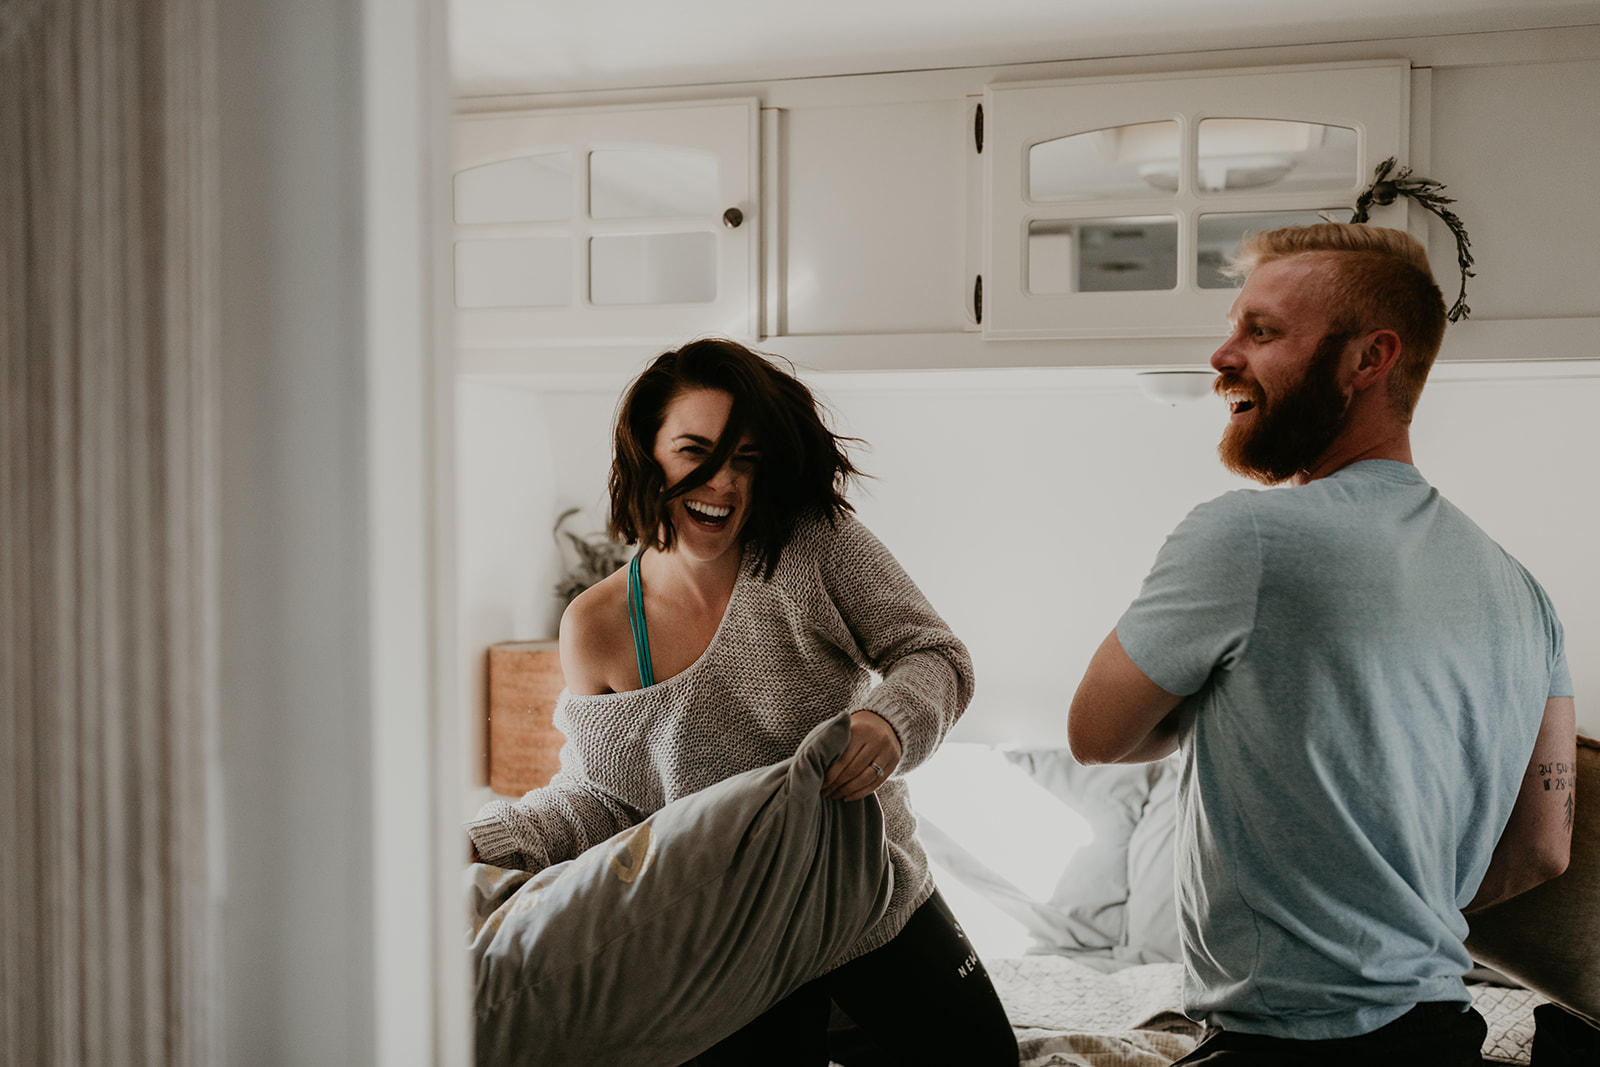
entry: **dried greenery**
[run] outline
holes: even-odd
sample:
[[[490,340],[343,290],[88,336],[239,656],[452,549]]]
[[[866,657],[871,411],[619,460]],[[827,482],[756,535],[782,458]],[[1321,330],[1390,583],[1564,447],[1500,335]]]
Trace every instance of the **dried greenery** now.
[[[1350,223],[1367,223],[1371,205],[1388,206],[1400,196],[1409,197],[1437,217],[1448,227],[1455,239],[1461,282],[1457,298],[1448,313],[1448,320],[1453,323],[1469,316],[1470,310],[1465,297],[1466,279],[1475,276],[1469,236],[1460,218],[1445,205],[1455,203],[1454,198],[1442,195],[1443,184],[1432,179],[1413,177],[1410,166],[1398,166],[1395,157],[1389,157],[1377,166],[1373,182],[1358,196]]]
[[[627,564],[632,555],[632,549],[629,545],[612,540],[603,531],[578,535],[562,527],[582,510],[574,506],[561,513],[554,524],[552,535],[558,546],[564,549],[569,545],[576,557],[576,563],[567,569],[563,577],[555,586],[556,595],[565,603],[569,603],[585,590]]]

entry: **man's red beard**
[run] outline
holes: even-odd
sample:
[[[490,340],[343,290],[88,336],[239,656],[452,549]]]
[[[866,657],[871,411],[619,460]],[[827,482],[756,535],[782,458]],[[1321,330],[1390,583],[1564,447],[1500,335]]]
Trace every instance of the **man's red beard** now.
[[[1269,403],[1259,385],[1251,386],[1229,371],[1220,374],[1213,388],[1221,395],[1230,391],[1250,393],[1256,415],[1248,424],[1229,423],[1217,448],[1227,470],[1267,485],[1277,485],[1311,469],[1337,437],[1346,422],[1349,400],[1340,390],[1336,379],[1343,349],[1355,335],[1352,331],[1324,335],[1298,381]]]

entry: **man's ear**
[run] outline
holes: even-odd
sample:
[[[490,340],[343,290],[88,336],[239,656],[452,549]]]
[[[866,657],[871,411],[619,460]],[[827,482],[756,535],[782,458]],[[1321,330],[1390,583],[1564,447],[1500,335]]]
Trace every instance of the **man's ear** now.
[[[1352,382],[1353,388],[1359,391],[1385,381],[1397,362],[1403,348],[1401,340],[1395,330],[1379,329],[1368,334],[1360,340],[1361,347],[1355,376]]]

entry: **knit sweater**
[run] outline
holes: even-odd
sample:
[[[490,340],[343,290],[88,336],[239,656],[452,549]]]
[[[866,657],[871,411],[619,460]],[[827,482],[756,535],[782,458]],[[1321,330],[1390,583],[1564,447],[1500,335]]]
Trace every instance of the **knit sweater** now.
[[[487,863],[536,870],[568,860],[679,798],[739,773],[788,759],[813,727],[845,710],[870,709],[892,724],[903,749],[897,773],[877,789],[894,873],[894,888],[888,912],[839,962],[845,962],[891,941],[934,888],[901,775],[930,757],[972,698],[973,676],[969,654],[883,545],[848,513],[831,526],[823,517],[802,518],[770,581],[763,578],[760,558],[747,550],[723,619],[704,653],[683,672],[645,689],[597,695],[561,694],[553,719],[566,738],[559,771],[548,785],[513,801],[491,801],[466,828]]]

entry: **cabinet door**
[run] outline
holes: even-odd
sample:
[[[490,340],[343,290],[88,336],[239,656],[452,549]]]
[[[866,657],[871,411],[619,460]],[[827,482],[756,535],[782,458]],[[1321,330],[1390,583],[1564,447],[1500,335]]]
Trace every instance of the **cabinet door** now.
[[[758,331],[758,102],[748,99],[691,104],[471,114],[455,118],[454,240],[455,294],[458,346],[469,349],[644,341],[669,345],[708,332],[753,339]]]
[[[1209,336],[1221,333],[1235,284],[1220,272],[1243,232],[1319,221],[1319,211],[1343,222],[1377,164],[1392,155],[1404,162],[1409,132],[1409,63],[1400,61],[989,86],[985,95],[985,181],[986,223],[983,333],[986,338],[1047,338]],[[1401,204],[1373,212],[1372,223],[1405,228],[1405,207]]]

